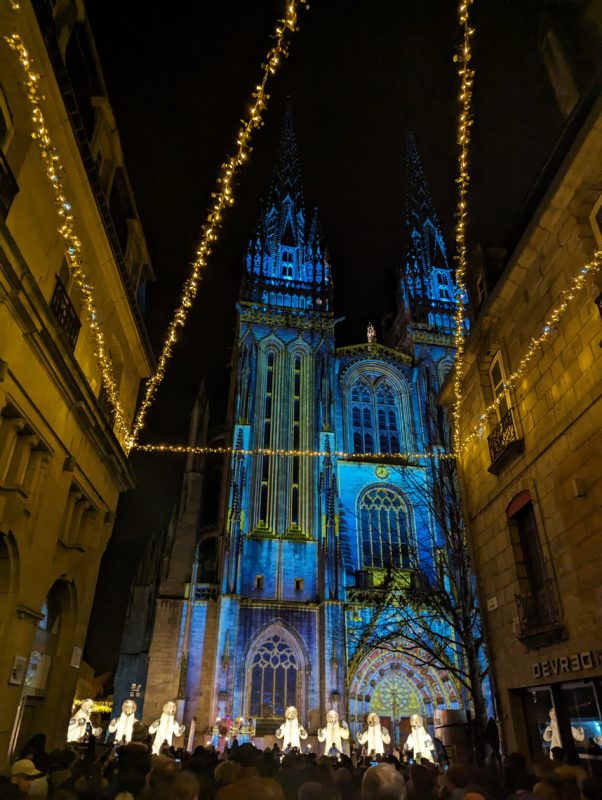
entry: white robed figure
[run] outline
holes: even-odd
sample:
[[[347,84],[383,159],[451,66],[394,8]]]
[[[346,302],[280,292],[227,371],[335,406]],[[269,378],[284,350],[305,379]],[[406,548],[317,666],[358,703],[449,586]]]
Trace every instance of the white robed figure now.
[[[108,726],[108,732],[115,734],[114,743],[122,743],[124,739],[126,743],[131,742],[134,723],[137,721],[135,715],[137,708],[136,704],[133,700],[129,699],[123,702],[120,716],[112,719]]]
[[[336,710],[332,709],[328,711],[326,718],[326,727],[318,729],[317,736],[319,742],[324,743],[324,755],[328,755],[333,747],[339,753],[343,753],[342,739],[349,739],[349,730],[346,722],[343,721],[339,722],[339,717]]]
[[[360,745],[365,746],[367,754],[375,753],[378,755],[384,755],[384,746],[390,744],[391,740],[388,730],[381,725],[379,716],[374,711],[367,716],[368,730],[358,733],[357,738]]]
[[[275,734],[276,738],[283,740],[281,747],[284,752],[293,748],[301,749],[301,739],[307,739],[308,735],[306,730],[299,724],[298,717],[298,713],[296,707],[290,706],[285,710],[285,722],[276,730]]]
[[[555,708],[551,708],[549,712],[550,722],[544,731],[543,736],[544,741],[550,743],[549,757],[553,759],[552,748],[563,747],[560,735]],[[572,736],[575,742],[582,742],[585,738],[585,732],[583,728],[579,726],[571,726],[571,730]]]
[[[88,730],[88,726],[90,726],[90,732],[97,737],[102,734],[102,729],[98,727],[93,727],[91,721],[91,716],[94,705],[94,700],[89,698],[82,701],[80,707],[69,722],[67,737],[67,742],[75,743],[83,741]]]
[[[424,727],[423,719],[419,714],[415,714],[410,717],[411,732],[406,741],[404,748],[405,753],[412,751],[414,760],[418,761],[419,759],[426,760],[433,762],[434,758],[435,745],[431,737]]]
[[[159,754],[162,746],[166,741],[168,746],[172,745],[174,737],[182,736],[185,730],[185,726],[180,724],[175,720],[176,706],[176,702],[170,701],[164,704],[162,716],[149,726],[149,733],[155,734],[152,749],[152,754]]]

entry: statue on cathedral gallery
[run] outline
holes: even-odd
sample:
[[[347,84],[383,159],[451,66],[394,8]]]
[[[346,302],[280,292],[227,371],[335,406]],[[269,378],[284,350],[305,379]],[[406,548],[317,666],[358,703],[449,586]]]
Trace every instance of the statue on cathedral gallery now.
[[[553,707],[549,712],[550,722],[545,729],[543,733],[543,740],[550,744],[549,757],[553,758],[552,749],[563,747],[558,725],[556,711]],[[585,730],[580,726],[571,726],[571,732],[575,743],[583,742],[585,738]]]
[[[406,754],[412,754],[413,759],[417,762],[428,760],[427,761],[433,762],[434,758],[435,745],[430,735],[425,729],[422,716],[415,714],[410,717],[411,732],[406,741],[404,748]]]
[[[70,720],[69,723],[67,737],[67,742],[74,743],[85,741],[86,734],[93,734],[96,738],[102,734],[102,728],[92,726],[91,717],[94,705],[94,700],[85,698],[82,702],[78,710]]]
[[[339,717],[336,710],[330,709],[326,716],[326,727],[318,729],[317,736],[319,742],[324,743],[324,755],[338,755],[343,752],[342,739],[349,739],[349,731],[347,723],[343,721],[339,722]]]
[[[294,748],[301,749],[301,739],[306,739],[308,736],[307,731],[299,724],[297,708],[291,706],[286,709],[285,714],[285,722],[275,731],[275,737],[282,740],[281,751],[286,752]]]
[[[133,727],[136,720],[135,715],[137,708],[136,704],[133,700],[129,699],[123,702],[121,710],[121,715],[112,719],[108,726],[108,733],[115,733],[114,741],[118,744],[131,742],[132,737]]]
[[[369,755],[373,753],[377,755],[384,755],[384,745],[390,744],[391,740],[388,730],[381,726],[379,717],[375,712],[370,712],[367,718],[368,730],[358,733],[357,737],[359,744],[365,747],[366,753]]]
[[[185,730],[185,726],[180,724],[175,720],[176,706],[176,702],[170,701],[164,704],[161,717],[149,726],[149,733],[155,735],[152,747],[152,754],[159,754],[162,746],[166,743],[171,747],[174,737],[179,737],[183,735]]]
[[[371,344],[377,342],[376,332],[375,328],[371,322],[369,322],[367,328],[367,342]]]

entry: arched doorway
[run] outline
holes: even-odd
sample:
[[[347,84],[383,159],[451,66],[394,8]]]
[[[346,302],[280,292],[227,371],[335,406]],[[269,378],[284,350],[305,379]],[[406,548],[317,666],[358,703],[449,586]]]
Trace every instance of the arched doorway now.
[[[373,650],[362,659],[349,681],[349,722],[354,735],[363,730],[367,713],[376,712],[381,718],[382,724],[390,730],[397,746],[402,746],[410,730],[409,719],[412,714],[418,713],[422,715],[426,724],[432,724],[434,712],[441,709],[459,709],[461,705],[461,694],[456,681],[448,673],[421,665],[414,660],[399,653],[377,650]]]

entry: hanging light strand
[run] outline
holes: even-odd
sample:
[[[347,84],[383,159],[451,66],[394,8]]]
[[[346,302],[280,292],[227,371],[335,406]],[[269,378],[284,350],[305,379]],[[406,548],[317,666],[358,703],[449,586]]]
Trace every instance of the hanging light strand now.
[[[236,150],[222,165],[217,191],[212,194],[213,200],[204,225],[191,272],[184,284],[179,304],[169,325],[155,373],[149,379],[127,443],[128,450],[135,446],[145,422],[146,415],[154,400],[158,388],[164,377],[167,364],[172,355],[179,329],[185,325],[196,295],[202,271],[206,266],[222,224],[222,217],[227,207],[234,204],[234,177],[246,160],[251,151],[250,142],[254,130],[263,124],[263,113],[266,109],[269,98],[266,88],[270,77],[276,73],[282,61],[288,54],[287,36],[298,29],[298,7],[307,0],[293,0],[287,3],[286,16],[277,23],[273,37],[275,42],[262,65],[262,78],[252,94],[253,104],[237,135]]]
[[[388,460],[411,461],[428,459],[443,460],[456,458],[454,454],[441,452],[409,453],[396,452],[392,453],[350,453],[342,451],[299,450],[287,449],[253,448],[248,449],[229,447],[211,447],[184,445],[154,444],[135,444],[132,449],[140,452],[155,453],[206,455],[214,454],[235,455],[322,458],[328,457],[343,458],[349,460],[383,462]]]
[[[515,390],[518,383],[525,373],[527,367],[535,355],[539,353],[545,342],[551,338],[560,321],[570,304],[587,284],[589,278],[594,276],[602,267],[602,249],[594,253],[591,261],[583,266],[573,278],[568,288],[562,291],[559,302],[553,309],[545,320],[541,333],[537,336],[532,337],[524,354],[521,358],[516,369],[509,375],[504,383],[500,392],[481,414],[478,422],[464,439],[461,444],[461,451],[465,451],[468,445],[482,435],[485,424],[490,416],[499,406],[505,396],[505,392]]]
[[[32,138],[37,142],[53,194],[60,222],[58,230],[66,245],[65,256],[71,275],[81,292],[93,341],[94,354],[101,373],[102,379],[115,420],[115,429],[119,440],[124,443],[128,435],[129,427],[119,400],[118,387],[115,378],[109,351],[106,344],[95,301],[96,294],[92,282],[85,270],[81,238],[76,234],[74,213],[61,176],[64,171],[60,156],[51,138],[42,108],[43,96],[40,90],[41,75],[33,69],[33,61],[19,34],[14,33],[4,38],[10,49],[16,54],[25,74],[27,96],[31,106],[33,127]],[[19,3],[12,3],[13,10],[19,10]]]
[[[468,194],[470,179],[468,160],[472,120],[471,111],[472,89],[475,71],[470,67],[472,55],[471,40],[475,30],[470,27],[469,10],[473,0],[460,0],[458,8],[458,20],[463,29],[463,41],[458,53],[454,56],[454,62],[458,64],[457,72],[460,82],[459,101],[460,105],[457,128],[458,162],[458,176],[456,180],[458,191],[458,200],[456,210],[455,240],[456,248],[456,269],[455,326],[454,335],[455,355],[453,381],[453,404],[452,408],[453,446],[454,454],[459,455],[461,448],[461,438],[460,423],[462,403],[462,386],[464,371],[465,310],[467,296],[466,291],[467,253],[466,232],[468,213]]]

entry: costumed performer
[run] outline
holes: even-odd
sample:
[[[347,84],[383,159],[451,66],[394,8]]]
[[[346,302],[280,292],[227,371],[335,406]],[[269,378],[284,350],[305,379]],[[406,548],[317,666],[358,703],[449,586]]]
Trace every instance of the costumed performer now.
[[[176,702],[170,701],[164,704],[161,717],[149,726],[149,733],[156,734],[152,746],[152,754],[159,754],[162,746],[166,741],[168,746],[172,745],[174,737],[179,737],[183,735],[185,730],[185,726],[180,724],[175,720],[176,706]]]
[[[94,705],[94,700],[89,698],[83,700],[78,710],[69,722],[67,737],[67,742],[75,743],[84,741],[86,733],[92,733],[96,738],[102,734],[102,728],[92,726],[91,717]]]
[[[357,737],[359,744],[366,747],[366,753],[369,755],[373,753],[380,755],[384,755],[384,745],[390,744],[391,740],[388,730],[381,726],[379,716],[374,712],[370,712],[367,718],[368,730],[358,733]]]
[[[120,745],[125,739],[125,743],[129,743],[132,739],[133,727],[136,720],[135,715],[137,708],[136,704],[133,700],[129,699],[123,702],[120,716],[112,719],[108,726],[108,733],[115,733],[114,742]]]
[[[339,722],[338,712],[332,708],[326,715],[326,727],[318,729],[317,736],[319,742],[324,743],[324,747],[323,754],[327,756],[330,755],[333,749],[339,754],[343,753],[342,739],[349,739],[349,731],[347,723],[344,721]]]
[[[276,730],[275,735],[277,739],[283,739],[282,744],[282,750],[285,752],[294,748],[301,749],[301,739],[306,739],[308,736],[307,731],[299,724],[297,708],[291,706],[286,709],[285,714],[285,722]]]
[[[412,752],[413,759],[418,763],[420,759],[434,762],[434,757],[435,745],[431,737],[424,727],[423,718],[417,714],[413,714],[410,718],[411,732],[406,741],[403,752],[408,753]]]

